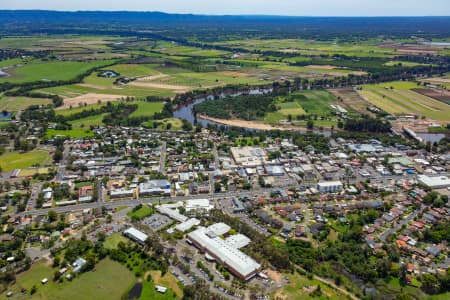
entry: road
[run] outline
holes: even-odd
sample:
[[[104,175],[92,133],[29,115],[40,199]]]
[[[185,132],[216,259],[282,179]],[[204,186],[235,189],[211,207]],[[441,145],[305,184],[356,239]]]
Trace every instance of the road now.
[[[166,141],[162,141],[160,157],[160,165],[159,170],[161,174],[166,175],[165,167],[166,157],[166,151],[167,145]]]
[[[29,200],[27,204],[26,211],[30,211],[34,209],[36,206],[36,200],[38,199],[40,191],[42,190],[43,183],[33,183],[31,187],[31,194]]]
[[[88,203],[73,205],[59,207],[42,209],[36,209],[16,214],[18,216],[32,215],[31,216],[47,215],[48,212],[52,210],[58,213],[64,213],[78,210],[99,208],[103,206],[107,208],[113,208],[123,206],[135,206],[139,204],[155,204],[172,202],[181,201],[192,199],[207,199],[211,200],[223,198],[229,198],[236,197],[242,195],[242,192],[227,192],[225,193],[218,193],[213,196],[205,195],[192,195],[187,197],[183,196],[169,197],[157,197],[149,198],[129,199],[119,200],[104,202],[100,202],[100,201]],[[258,192],[269,192],[273,189],[262,189]]]
[[[407,224],[421,213],[422,213],[426,206],[422,205],[421,209],[420,210],[416,210],[404,219],[401,220],[398,224],[391,228],[387,230],[380,234],[380,240],[384,243],[386,243],[386,239],[392,234],[398,231],[402,228],[402,226]]]

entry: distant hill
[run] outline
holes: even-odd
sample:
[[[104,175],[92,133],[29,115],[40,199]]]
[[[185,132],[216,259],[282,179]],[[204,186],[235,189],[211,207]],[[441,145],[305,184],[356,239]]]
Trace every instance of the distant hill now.
[[[303,36],[310,37],[317,35],[324,37],[340,34],[348,34],[364,36],[385,35],[401,36],[416,35],[429,38],[434,37],[444,37],[448,35],[448,28],[450,28],[450,17],[310,17],[252,16],[223,16],[180,14],[171,14],[159,12],[134,12],[118,11],[114,12],[94,11],[65,12],[57,11],[22,10],[0,10],[0,34],[49,33],[55,33],[62,30],[94,30],[147,31],[161,31],[173,34],[176,33],[197,31],[222,33],[228,31],[249,35],[254,34],[269,34],[276,33],[288,37]]]

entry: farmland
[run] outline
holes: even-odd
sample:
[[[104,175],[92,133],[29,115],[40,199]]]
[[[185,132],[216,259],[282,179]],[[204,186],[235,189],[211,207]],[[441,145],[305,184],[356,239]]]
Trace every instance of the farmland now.
[[[72,138],[76,138],[89,137],[94,135],[90,128],[92,126],[94,127],[103,125],[102,119],[103,121],[104,114],[96,115],[68,122],[72,125],[72,129],[68,130],[59,130],[51,129],[47,130],[47,136],[52,137],[56,135],[62,135],[67,136]]]
[[[45,105],[50,104],[53,102],[49,99],[41,98],[19,97],[0,96],[0,110],[15,111],[23,110],[30,106],[35,105]]]
[[[358,91],[360,95],[369,101],[369,102],[390,114],[398,115],[405,114],[412,114],[422,116],[439,121],[450,121],[450,106],[444,103],[413,91],[412,88],[417,88],[417,84],[406,82],[395,82],[393,83],[389,83],[374,85],[365,85]]]
[[[60,61],[23,60],[23,62],[7,69],[7,71],[11,76],[3,78],[0,78],[0,83],[4,82],[19,83],[38,81],[48,81],[69,80],[93,68],[112,63],[114,61],[109,60],[90,62]]]

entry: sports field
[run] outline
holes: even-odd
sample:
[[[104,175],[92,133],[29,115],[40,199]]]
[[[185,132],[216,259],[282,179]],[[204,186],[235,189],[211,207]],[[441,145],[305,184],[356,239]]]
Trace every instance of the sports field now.
[[[0,156],[0,167],[5,171],[11,171],[15,169],[22,169],[37,165],[43,166],[47,164],[51,163],[51,158],[47,150],[34,150],[29,152],[24,153],[14,152],[7,152]]]
[[[70,282],[56,283],[52,281],[54,271],[45,260],[35,264],[27,271],[21,274],[17,277],[17,283],[11,287],[8,291],[13,291],[14,295],[9,298],[3,293],[0,297],[0,299],[15,299],[50,300],[84,299],[88,300],[97,299],[120,299],[127,289],[135,280],[134,275],[125,267],[118,263],[106,258],[97,264],[94,272],[87,272],[75,278]],[[20,293],[21,287],[26,288],[29,292],[33,285],[36,285],[38,291],[33,295]],[[43,286],[40,281],[44,278],[48,278],[49,282]]]
[[[420,116],[424,116],[431,119],[439,121],[450,121],[450,106],[442,102],[412,91],[413,88],[417,88],[417,85],[413,83],[397,82],[389,83],[374,85],[365,85],[362,89],[358,91],[362,97],[381,109],[391,114],[397,115],[406,114],[412,114]]]

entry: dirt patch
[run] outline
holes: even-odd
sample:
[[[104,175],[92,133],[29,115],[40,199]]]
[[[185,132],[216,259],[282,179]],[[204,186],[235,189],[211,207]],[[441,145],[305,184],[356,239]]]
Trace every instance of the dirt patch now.
[[[441,83],[445,84],[446,83],[450,83],[450,78],[442,78],[436,77],[438,78],[431,78],[423,79],[422,81],[426,82],[439,84]]]
[[[336,66],[328,65],[308,65],[304,67],[307,68],[322,69],[329,70],[336,69]]]
[[[124,96],[119,95],[101,94],[93,93],[89,93],[83,95],[72,98],[68,98],[64,99],[64,103],[63,106],[59,107],[59,109],[64,109],[72,107],[77,107],[81,104],[80,103],[84,105],[85,103],[86,105],[95,104],[99,102],[97,101],[105,102],[109,102],[117,100],[123,97]]]
[[[177,92],[186,92],[191,90],[192,88],[187,86],[175,85],[166,84],[160,83],[147,82],[139,81],[134,81],[128,84],[132,86],[151,88],[164,89],[171,90]]]
[[[434,99],[445,103],[450,105],[450,91],[445,90],[425,89],[413,89],[413,91],[425,96],[429,97]]]
[[[307,131],[306,128],[299,127],[293,126],[275,126],[254,121],[248,121],[237,119],[223,119],[215,118],[204,115],[199,114],[198,117],[207,120],[220,124],[235,127],[247,128],[251,129],[264,130],[273,130],[296,131]]]
[[[156,75],[150,76],[139,77],[139,80],[145,81],[149,81],[165,78],[170,77],[170,76],[166,74],[161,73]]]
[[[275,282],[276,282],[277,285],[281,283],[282,281],[282,276],[279,272],[269,269],[267,271],[267,275]]]

